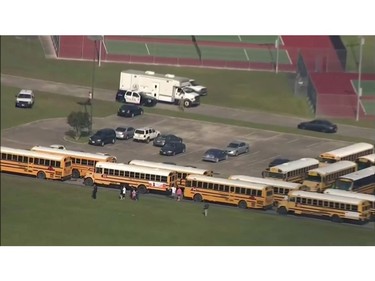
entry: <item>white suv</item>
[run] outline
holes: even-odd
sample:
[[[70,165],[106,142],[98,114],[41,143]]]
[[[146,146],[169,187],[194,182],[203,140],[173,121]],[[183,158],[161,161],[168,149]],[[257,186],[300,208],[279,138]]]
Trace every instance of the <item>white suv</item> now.
[[[140,141],[147,142],[147,143],[154,139],[160,135],[160,131],[158,131],[154,129],[149,127],[144,127],[146,128],[139,128],[135,130],[133,138],[134,141]]]
[[[16,96],[16,101],[15,106],[17,107],[26,108],[30,108],[33,106],[35,99],[34,94],[32,90],[28,90],[22,89]]]

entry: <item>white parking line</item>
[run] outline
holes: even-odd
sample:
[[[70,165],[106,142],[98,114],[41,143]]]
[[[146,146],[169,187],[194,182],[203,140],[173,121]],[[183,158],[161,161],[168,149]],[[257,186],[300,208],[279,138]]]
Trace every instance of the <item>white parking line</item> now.
[[[316,142],[318,143],[314,143],[307,146],[305,146],[309,148],[320,144],[323,142]]]
[[[295,142],[299,140],[298,138],[296,139],[294,139],[290,141],[287,142],[285,142],[289,144]]]

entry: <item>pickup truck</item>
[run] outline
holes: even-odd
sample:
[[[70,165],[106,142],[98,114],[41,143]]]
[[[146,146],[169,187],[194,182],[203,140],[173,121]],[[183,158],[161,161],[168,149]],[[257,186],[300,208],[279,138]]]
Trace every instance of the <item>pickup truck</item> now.
[[[22,89],[16,96],[16,98],[15,107],[24,108],[32,108],[34,104],[35,100],[34,94],[32,90],[28,90]]]

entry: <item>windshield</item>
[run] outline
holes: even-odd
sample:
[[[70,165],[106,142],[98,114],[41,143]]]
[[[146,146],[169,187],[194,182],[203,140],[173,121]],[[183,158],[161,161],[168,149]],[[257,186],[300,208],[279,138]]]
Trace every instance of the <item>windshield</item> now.
[[[197,86],[200,84],[198,84],[193,80],[191,80],[190,83],[192,86]]]
[[[306,179],[308,181],[317,182],[321,182],[322,179],[321,178],[318,174],[318,176],[314,176],[308,175]]]
[[[142,130],[135,130],[135,133],[138,134],[144,134],[146,133]]]
[[[231,143],[227,146],[230,148],[235,148],[239,147],[239,144],[235,143]]]
[[[347,190],[345,191],[350,191],[352,186],[352,182],[340,180],[337,180],[335,186],[336,189]]]
[[[126,131],[126,128],[119,127],[115,129],[117,130],[115,131],[124,132]]]
[[[263,175],[264,175],[265,178],[272,178],[279,179],[283,179],[284,175],[281,173],[277,173],[266,171],[265,171]]]
[[[31,98],[31,95],[27,94],[20,94],[19,93],[18,98]]]

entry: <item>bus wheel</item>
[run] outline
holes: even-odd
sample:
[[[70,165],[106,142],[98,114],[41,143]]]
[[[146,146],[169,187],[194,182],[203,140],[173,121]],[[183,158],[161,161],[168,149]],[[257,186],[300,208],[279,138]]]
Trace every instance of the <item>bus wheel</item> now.
[[[46,179],[46,174],[45,173],[40,171],[40,172],[37,173],[37,178],[40,179]]]
[[[197,202],[202,202],[202,196],[199,194],[195,194],[193,198],[194,201]]]
[[[143,194],[147,193],[147,189],[146,186],[142,185],[141,184],[138,188],[139,193]]]
[[[84,180],[84,185],[87,186],[93,186],[94,183],[92,178],[87,178],[85,179]]]
[[[240,201],[238,205],[240,207],[238,208],[245,209],[247,208],[247,203],[246,202],[242,200],[243,201]]]
[[[282,206],[283,207],[279,207],[277,210],[278,214],[283,215],[287,215],[287,209],[286,208]]]
[[[80,178],[80,172],[78,170],[74,169],[72,172],[72,178]]]
[[[341,223],[342,221],[342,219],[337,215],[333,215],[331,218],[332,222]]]

